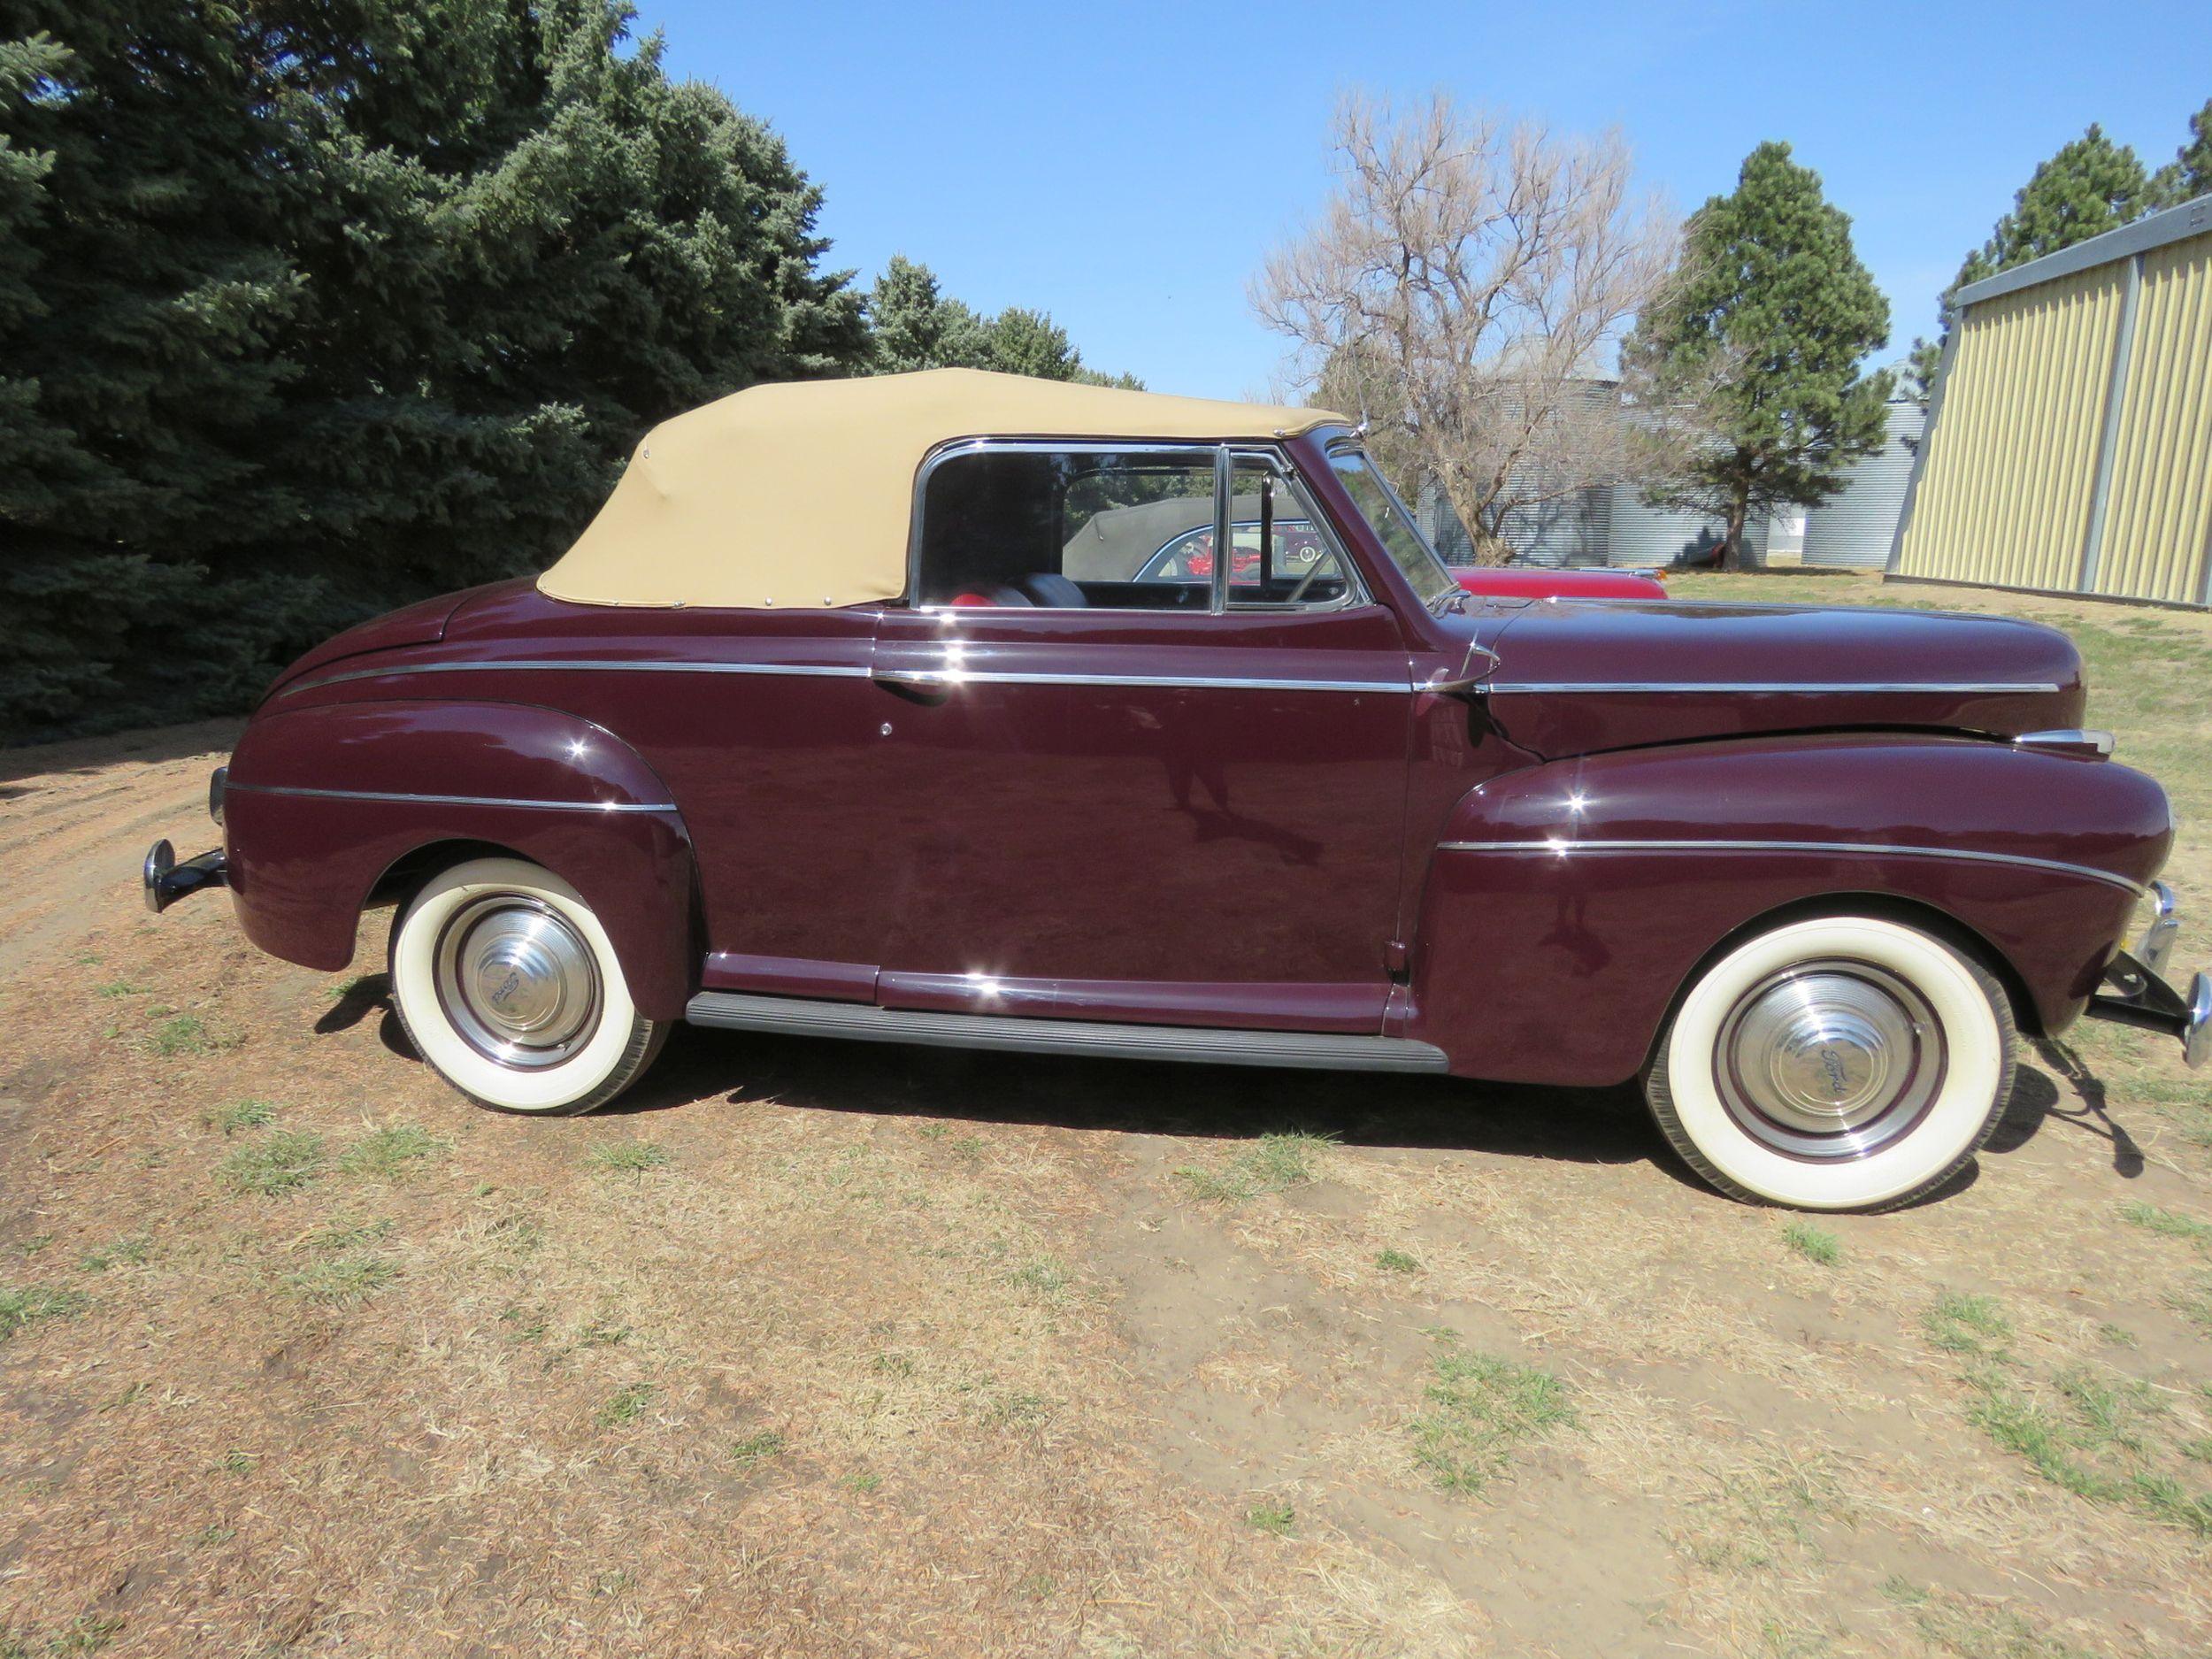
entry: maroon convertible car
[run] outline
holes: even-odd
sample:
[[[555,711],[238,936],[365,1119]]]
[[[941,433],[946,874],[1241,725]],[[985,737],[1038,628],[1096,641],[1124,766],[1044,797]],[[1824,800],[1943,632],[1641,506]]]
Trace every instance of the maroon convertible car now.
[[[2087,1010],[2171,1034],[2194,1064],[2212,1048],[2212,979],[2178,995],[2163,977],[2177,922],[2158,874],[2174,833],[2165,795],[2085,730],[2080,657],[2062,634],[2012,619],[1778,606],[1470,595],[1447,572],[1339,416],[949,372],[751,388],[656,427],[578,544],[542,576],[410,606],[311,650],[273,685],[211,791],[223,847],[183,863],[157,843],[144,872],[151,904],[227,884],[247,935],[276,956],[326,971],[349,964],[365,907],[390,902],[394,1002],[421,1055],[474,1100],[516,1112],[586,1111],[635,1080],[675,1020],[758,1031],[1097,1056],[1404,1071],[1587,1087],[1640,1079],[1659,1125],[1697,1171],[1734,1195],[1832,1210],[1901,1203],[1945,1181],[1989,1135],[2008,1099],[2016,1030],[2055,1034]]]

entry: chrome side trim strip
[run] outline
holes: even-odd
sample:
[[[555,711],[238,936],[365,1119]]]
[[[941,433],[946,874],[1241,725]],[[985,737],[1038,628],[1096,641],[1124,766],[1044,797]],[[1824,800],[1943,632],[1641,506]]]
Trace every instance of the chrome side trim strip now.
[[[1296,679],[901,669],[887,672],[901,684],[952,687],[969,683],[1050,685],[1175,688],[1409,693],[1411,680],[1330,680]],[[792,664],[654,659],[618,661],[597,659],[506,659],[399,664],[304,680],[284,687],[280,693],[353,680],[421,673],[519,670],[702,673],[867,679],[875,672],[863,665]]]
[[[229,794],[250,793],[308,798],[421,804],[502,807],[602,813],[672,812],[679,810],[672,803],[589,803],[503,797],[249,784],[233,781],[227,786]]]
[[[1486,687],[1494,694],[1535,693],[1570,694],[1664,694],[1668,693],[1786,695],[1857,694],[2031,694],[2060,692],[2063,687],[2054,682],[1763,682],[1598,681],[1538,682],[1489,682]]]
[[[1909,856],[2009,865],[2094,879],[2142,895],[2149,890],[2128,878],[2090,866],[2009,853],[1903,844],[1772,840],[1632,840],[1513,841],[1447,841],[1439,843],[1439,850],[1562,856],[1588,853],[1690,852],[1788,852],[1856,856]]]
[[[1449,1065],[1445,1051],[1425,1042],[1386,1037],[1123,1024],[884,1009],[873,1005],[707,990],[691,998],[685,1018],[696,1025],[801,1035],[1045,1054],[1348,1071],[1442,1072]]]
[[[311,676],[280,688],[280,695],[301,689],[355,680],[411,674],[525,670],[533,671],[676,672],[848,678],[866,678],[871,671],[865,665],[749,663],[661,659],[488,659],[399,664],[324,676]]]
[[[1410,679],[1383,680],[1332,680],[1296,679],[1171,676],[951,670],[898,669],[885,673],[901,685],[952,688],[966,684],[1004,684],[1203,689],[1409,693],[1412,688]]]

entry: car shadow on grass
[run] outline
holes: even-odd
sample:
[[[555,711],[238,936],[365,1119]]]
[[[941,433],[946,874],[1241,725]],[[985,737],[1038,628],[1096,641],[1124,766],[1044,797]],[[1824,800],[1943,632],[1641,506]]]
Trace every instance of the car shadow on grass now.
[[[1050,1056],[711,1031],[679,1024],[650,1072],[602,1114],[634,1117],[720,1101],[771,1101],[799,1110],[1204,1139],[1242,1138],[1294,1127],[1383,1153],[1460,1150],[1508,1158],[1605,1165],[1648,1163],[1686,1186],[1705,1189],[1664,1144],[1634,1083],[1607,1088],[1566,1088],[1430,1077]],[[2055,1118],[2111,1142],[2115,1171],[2131,1179],[2144,1164],[2134,1141],[2107,1115],[2103,1083],[2064,1045],[2037,1041],[2032,1050],[2050,1071],[2024,1063],[1987,1151],[2000,1156],[2023,1148]],[[318,1034],[337,1033],[376,1015],[380,1044],[396,1056],[420,1064],[390,1001],[388,977],[380,972],[354,979],[313,1025]],[[1971,1187],[1979,1172],[1973,1164],[1918,1203],[1939,1202]],[[2072,1090],[2078,1105],[2069,1105],[2053,1072]]]

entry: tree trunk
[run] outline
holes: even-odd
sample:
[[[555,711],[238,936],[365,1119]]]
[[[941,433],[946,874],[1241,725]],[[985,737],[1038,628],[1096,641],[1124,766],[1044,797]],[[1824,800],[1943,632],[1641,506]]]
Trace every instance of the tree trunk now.
[[[1744,569],[1742,539],[1747,515],[1747,503],[1740,495],[1730,503],[1725,519],[1724,535],[1717,566],[1724,571],[1735,572]]]

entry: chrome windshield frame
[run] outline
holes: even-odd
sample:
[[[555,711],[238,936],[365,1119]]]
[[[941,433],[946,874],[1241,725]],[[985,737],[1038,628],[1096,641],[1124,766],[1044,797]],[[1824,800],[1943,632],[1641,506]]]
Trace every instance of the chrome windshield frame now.
[[[1356,457],[1442,578],[1444,590],[1432,598],[1422,601],[1430,615],[1440,615],[1447,605],[1463,605],[1467,595],[1396,489],[1356,433],[1340,430],[1325,441],[1324,450],[1333,469],[1340,455]],[[1394,565],[1398,562],[1392,553],[1383,527],[1370,522],[1366,526]],[[1354,509],[1367,519],[1365,511],[1348,488],[1345,492]],[[1409,585],[1413,578],[1401,568]]]

